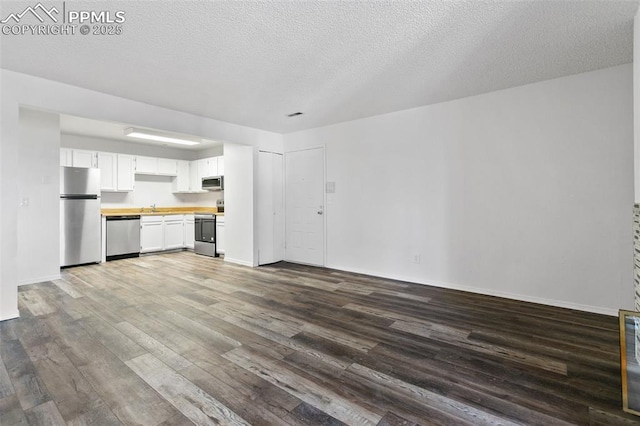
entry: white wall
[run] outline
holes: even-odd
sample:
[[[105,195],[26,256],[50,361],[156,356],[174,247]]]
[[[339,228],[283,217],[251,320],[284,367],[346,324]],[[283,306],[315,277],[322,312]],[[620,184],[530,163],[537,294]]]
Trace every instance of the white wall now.
[[[633,65],[633,88],[634,110],[634,169],[635,177],[634,181],[635,185],[635,203],[640,203],[640,60],[634,60]],[[640,8],[634,19],[634,27],[633,58],[640,58]]]
[[[17,176],[19,168],[18,162],[19,156],[19,105],[15,100],[20,87],[16,85],[7,85],[5,79],[1,77],[0,82],[0,219],[0,320],[4,320],[17,317],[19,313],[17,305],[18,262],[17,257],[17,228],[19,197]]]
[[[166,176],[135,175],[135,191],[114,193],[112,192],[102,192],[101,203],[101,208],[126,208],[149,207],[154,204],[158,207],[178,207],[185,206],[216,207],[216,200],[224,198],[224,192],[210,192],[199,194],[185,194],[173,193],[173,178]]]
[[[327,194],[327,267],[574,308],[616,315],[617,309],[633,307],[631,208],[633,201],[633,159],[632,66],[626,65],[453,101],[291,134],[284,135],[285,151],[326,144],[326,180],[336,182],[336,194]],[[414,255],[420,256],[420,264],[413,263]]]
[[[254,146],[261,149],[282,152],[282,136],[278,134],[219,121],[142,103],[2,69],[0,73],[0,166],[0,321],[18,316],[17,303],[18,265],[17,253],[18,243],[24,236],[18,234],[17,223],[19,204],[18,177],[20,168],[25,166],[19,155],[19,107],[23,106],[94,119],[118,122],[134,123],[139,126],[199,136],[204,138]],[[43,211],[57,211],[59,207],[57,199],[55,203],[47,203]],[[227,240],[235,240],[234,231],[225,229]],[[235,186],[235,191],[243,193],[254,189]],[[48,259],[58,258],[58,253],[48,253]],[[252,227],[253,211],[249,214]],[[231,194],[228,188],[225,192],[227,197]],[[237,225],[234,229],[243,232]],[[241,235],[239,241],[245,241]]]
[[[20,205],[17,220],[17,233],[21,236],[17,244],[18,278],[19,284],[29,284],[59,278],[59,157],[59,148],[60,131],[58,114],[49,113],[20,108],[19,113],[19,161],[22,166],[17,170],[18,194]],[[57,208],[51,209],[54,204]]]
[[[225,158],[225,261],[251,266],[257,266],[257,248],[254,234],[256,213],[255,215],[254,188],[254,164],[257,151],[252,147],[229,144],[225,144],[224,150]],[[228,237],[233,234],[233,238]],[[238,190],[243,187],[242,191]]]

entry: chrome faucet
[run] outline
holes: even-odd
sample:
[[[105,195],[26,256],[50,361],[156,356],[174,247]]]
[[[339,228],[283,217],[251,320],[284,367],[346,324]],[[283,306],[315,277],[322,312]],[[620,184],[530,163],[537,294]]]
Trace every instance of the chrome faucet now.
[[[155,203],[151,205],[152,212],[156,212],[156,205]]]

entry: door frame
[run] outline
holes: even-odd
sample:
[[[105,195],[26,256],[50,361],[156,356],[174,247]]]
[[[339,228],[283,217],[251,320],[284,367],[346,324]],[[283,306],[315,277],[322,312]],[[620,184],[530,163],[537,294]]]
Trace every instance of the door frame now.
[[[260,158],[260,154],[264,153],[282,156],[281,163],[281,169],[280,171],[282,178],[281,192],[282,196],[281,208],[282,218],[282,248],[281,246],[282,253],[282,257],[279,261],[285,261],[286,231],[286,204],[285,195],[286,191],[285,172],[285,154],[286,153],[260,149],[257,155],[258,156],[257,165],[258,169],[257,176],[260,180],[260,165],[261,167]],[[270,263],[261,263],[260,256],[261,251],[260,250],[262,242],[261,239],[262,230],[258,228],[257,255],[257,266],[265,265]],[[261,207],[258,201],[262,195],[258,194],[256,201],[257,208]],[[258,219],[257,223],[260,227],[260,220]],[[258,216],[259,218],[259,211]]]
[[[284,152],[283,164],[284,170],[284,197],[285,219],[284,229],[285,235],[285,240],[284,261],[294,263],[322,267],[326,267],[327,263],[327,207],[326,184],[326,144],[300,149],[289,150]],[[314,150],[316,149],[322,149],[322,177],[323,187],[322,192],[323,214],[322,223],[323,227],[322,232],[322,242],[323,246],[322,251],[322,263],[319,265],[292,261],[288,259],[287,252],[287,243],[286,238],[288,225],[286,216],[287,202],[287,194],[286,187],[287,183],[286,170],[286,160],[288,154],[306,151]]]

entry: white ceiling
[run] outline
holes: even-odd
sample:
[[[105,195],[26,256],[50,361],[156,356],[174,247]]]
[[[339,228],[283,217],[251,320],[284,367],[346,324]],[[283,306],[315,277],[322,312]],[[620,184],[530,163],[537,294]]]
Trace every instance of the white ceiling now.
[[[252,127],[284,133],[498,90],[538,81],[632,62],[632,25],[639,1],[258,1],[171,1],[66,1],[67,9],[126,11],[123,34],[110,36],[0,36],[0,67],[143,102]],[[20,11],[34,2],[0,1],[0,19]],[[287,114],[302,111],[302,116],[287,118]],[[47,6],[63,2],[45,1]]]

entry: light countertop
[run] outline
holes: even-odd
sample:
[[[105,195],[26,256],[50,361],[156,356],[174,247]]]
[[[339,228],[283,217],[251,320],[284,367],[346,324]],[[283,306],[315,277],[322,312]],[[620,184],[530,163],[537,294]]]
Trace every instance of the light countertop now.
[[[154,212],[150,207],[140,208],[105,208],[101,209],[102,216],[136,215],[147,216],[190,214],[208,213],[209,214],[224,215],[224,213],[218,212],[216,207],[157,207]]]

